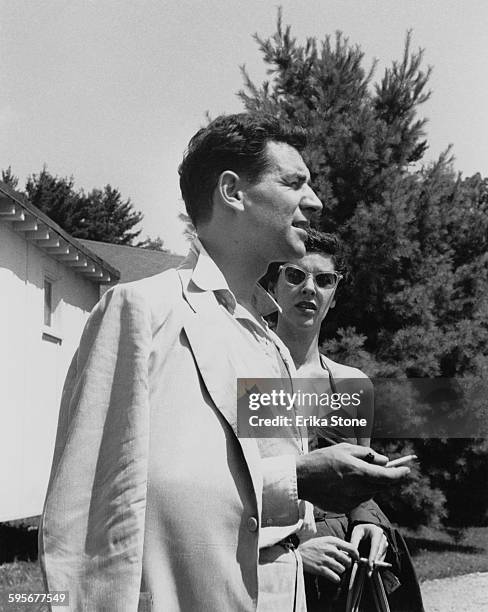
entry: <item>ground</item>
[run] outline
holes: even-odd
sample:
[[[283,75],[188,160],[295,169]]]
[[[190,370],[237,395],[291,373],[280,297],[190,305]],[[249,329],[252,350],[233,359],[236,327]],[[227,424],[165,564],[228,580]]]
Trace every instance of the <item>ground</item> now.
[[[449,529],[444,531],[423,528],[415,532],[402,529],[408,543],[419,578],[424,599],[426,612],[488,612],[488,527],[472,527],[462,530]],[[42,592],[43,588],[39,566],[35,560],[19,560],[0,564],[0,612],[41,612],[42,608],[31,605],[20,607],[7,604],[7,593],[12,592]],[[30,545],[35,539],[35,531],[23,532],[24,544],[21,558],[28,559]]]
[[[488,609],[488,573],[476,573],[448,578],[432,580],[422,583],[422,593],[426,612],[486,612]]]

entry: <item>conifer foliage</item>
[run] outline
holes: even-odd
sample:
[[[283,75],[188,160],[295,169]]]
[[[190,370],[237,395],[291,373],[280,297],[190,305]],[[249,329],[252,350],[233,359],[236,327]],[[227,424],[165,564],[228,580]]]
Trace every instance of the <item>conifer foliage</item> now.
[[[346,246],[348,281],[339,288],[337,308],[329,314],[324,350],[332,359],[362,368],[372,377],[451,377],[488,381],[488,180],[479,174],[466,178],[455,172],[451,153],[447,149],[435,163],[422,162],[428,147],[425,118],[418,116],[422,105],[431,95],[428,85],[431,69],[423,67],[423,50],[412,51],[412,34],[408,31],[402,58],[386,69],[381,79],[375,81],[375,62],[367,69],[363,52],[339,32],[320,41],[309,37],[303,45],[293,37],[289,26],[284,26],[279,11],[276,32],[269,39],[254,35],[268,69],[269,80],[257,86],[243,66],[244,89],[238,93],[247,110],[269,112],[291,123],[305,127],[310,137],[304,156],[311,171],[313,184],[324,206],[319,228],[339,234]],[[437,522],[445,518],[458,524],[488,521],[488,446],[480,440],[440,440],[385,443],[387,452],[400,453],[414,449],[421,458],[422,472],[399,494],[382,498],[397,519],[406,523]],[[485,404],[465,405],[464,410],[473,411],[480,422],[488,420]],[[458,499],[473,498],[473,486],[477,492],[477,503],[465,508]]]
[[[39,174],[33,174],[27,180],[25,190],[29,201],[41,210],[74,237],[118,244],[129,245],[141,232],[133,229],[143,218],[142,213],[135,211],[130,199],[124,200],[119,191],[108,184],[102,189],[93,189],[87,193],[82,190],[76,190],[73,177],[69,178],[54,176],[44,167]]]

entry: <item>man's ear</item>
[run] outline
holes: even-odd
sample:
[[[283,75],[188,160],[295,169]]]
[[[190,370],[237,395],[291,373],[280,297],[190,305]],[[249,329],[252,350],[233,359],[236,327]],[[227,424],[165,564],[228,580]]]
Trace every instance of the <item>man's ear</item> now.
[[[223,204],[237,211],[240,211],[244,210],[243,201],[242,183],[238,174],[230,170],[226,170],[220,174],[216,188]]]
[[[333,299],[329,307],[331,309],[333,309],[334,308],[336,304],[336,300],[334,299]]]

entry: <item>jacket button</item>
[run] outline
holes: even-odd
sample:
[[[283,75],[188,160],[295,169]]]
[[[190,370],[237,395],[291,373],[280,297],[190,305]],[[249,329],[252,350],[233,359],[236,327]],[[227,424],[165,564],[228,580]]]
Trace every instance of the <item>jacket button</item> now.
[[[248,518],[247,524],[249,531],[254,532],[258,529],[258,522],[256,518],[252,516]]]

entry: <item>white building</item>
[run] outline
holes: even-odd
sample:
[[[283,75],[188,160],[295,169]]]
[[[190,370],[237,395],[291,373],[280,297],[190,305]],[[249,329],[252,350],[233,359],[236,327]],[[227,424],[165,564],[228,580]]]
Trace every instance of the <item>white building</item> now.
[[[70,236],[39,210],[5,185],[0,183],[0,456],[0,521],[40,514],[45,494],[52,456],[61,391],[66,372],[77,345],[87,316],[99,298],[101,285],[119,281],[118,271],[84,245]]]
[[[179,265],[183,257],[169,253],[73,238],[21,195],[0,182],[0,489],[0,522],[37,515],[41,512],[50,470],[63,382],[89,313],[109,284],[140,279]]]

